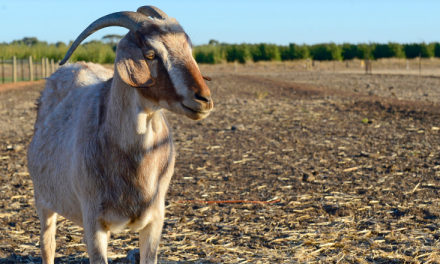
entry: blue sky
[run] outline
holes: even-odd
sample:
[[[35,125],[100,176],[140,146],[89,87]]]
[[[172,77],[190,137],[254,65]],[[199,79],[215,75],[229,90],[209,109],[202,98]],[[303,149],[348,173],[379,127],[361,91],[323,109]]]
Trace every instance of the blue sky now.
[[[312,44],[326,42],[344,43],[377,42],[398,42],[402,43],[440,41],[440,1],[372,0],[359,1],[355,0],[300,1],[274,0],[269,1],[249,0],[236,1],[224,0],[220,1],[212,0],[148,1],[128,0],[124,1],[104,0],[77,0],[73,1],[59,0],[0,0],[0,42],[8,42],[25,37],[33,37],[53,43],[59,41],[67,42],[74,39],[92,22],[100,17],[116,11],[134,11],[142,5],[155,5],[179,21],[196,45],[205,44],[211,39],[229,43],[258,43],[263,42],[284,45],[291,43],[301,43]],[[125,34],[127,29],[112,27],[92,34],[87,40],[100,39],[107,34]]]

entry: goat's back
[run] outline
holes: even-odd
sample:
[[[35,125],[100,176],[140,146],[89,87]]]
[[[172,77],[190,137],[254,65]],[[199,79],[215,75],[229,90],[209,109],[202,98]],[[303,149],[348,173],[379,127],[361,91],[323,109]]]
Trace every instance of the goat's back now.
[[[107,69],[100,65],[92,63],[79,62],[74,64],[69,64],[60,68],[47,79],[45,88],[41,96],[38,101],[38,115],[36,125],[37,126],[40,120],[45,119],[45,117],[55,109],[57,105],[67,97],[69,93],[77,89],[85,89],[108,80],[113,77],[113,70]]]

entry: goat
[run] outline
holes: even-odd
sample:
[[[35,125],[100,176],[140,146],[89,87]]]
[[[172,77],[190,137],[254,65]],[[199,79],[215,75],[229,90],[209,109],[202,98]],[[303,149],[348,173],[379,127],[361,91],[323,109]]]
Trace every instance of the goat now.
[[[118,44],[114,70],[108,70],[99,65],[81,62],[64,66],[47,79],[46,86],[38,102],[38,110],[33,137],[28,150],[28,167],[34,186],[35,205],[41,222],[41,234],[40,241],[43,263],[54,263],[56,221],[58,213],[84,229],[84,238],[91,263],[107,263],[107,244],[109,232],[115,232],[127,228],[140,231],[140,263],[156,263],[158,249],[164,218],[165,195],[174,170],[175,152],[170,130],[162,110],[164,108],[197,121],[208,116],[213,107],[210,91],[204,80],[210,77],[203,77],[192,55],[192,45],[190,39],[178,22],[154,6],[142,6],[135,12],[116,12],[100,18],[88,26],[73,43],[60,65],[64,64],[82,41],[94,32],[104,27],[121,26],[130,30]]]

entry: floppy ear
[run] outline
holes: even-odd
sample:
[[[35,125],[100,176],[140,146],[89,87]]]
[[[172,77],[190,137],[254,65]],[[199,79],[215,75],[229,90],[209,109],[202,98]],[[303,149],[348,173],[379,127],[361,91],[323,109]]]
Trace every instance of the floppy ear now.
[[[155,80],[151,76],[150,71],[143,55],[141,48],[137,44],[133,42],[133,38],[129,38],[125,37],[120,42],[118,46],[116,60],[116,68],[119,74],[123,81],[133,87],[140,88],[144,88],[149,87],[155,84]]]

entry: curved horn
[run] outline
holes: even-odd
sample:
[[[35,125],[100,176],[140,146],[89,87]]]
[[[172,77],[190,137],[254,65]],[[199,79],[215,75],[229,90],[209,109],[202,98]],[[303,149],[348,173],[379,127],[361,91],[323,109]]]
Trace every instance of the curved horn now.
[[[98,19],[88,26],[77,38],[71,46],[66,54],[64,58],[59,64],[60,65],[65,64],[82,41],[95,32],[103,28],[113,26],[119,26],[127,28],[131,31],[136,32],[142,22],[148,20],[149,18],[142,14],[135,12],[130,12],[118,12],[107,15]]]
[[[164,12],[158,8],[153,6],[143,6],[137,9],[138,14],[139,13],[141,13],[147,16],[149,16],[153,18],[163,19],[168,18],[168,15]]]

